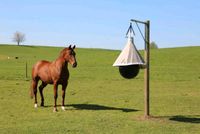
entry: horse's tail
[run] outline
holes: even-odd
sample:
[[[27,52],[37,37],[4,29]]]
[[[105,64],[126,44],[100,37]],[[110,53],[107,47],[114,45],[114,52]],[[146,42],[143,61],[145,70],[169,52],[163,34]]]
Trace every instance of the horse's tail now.
[[[30,85],[30,94],[29,92],[31,100],[34,96],[34,91],[36,90],[37,90],[37,82],[38,82],[37,78],[34,73],[35,73],[35,70],[33,66],[32,71],[32,77]],[[37,92],[37,91],[36,91],[36,92]]]
[[[37,78],[32,78],[31,84],[30,87],[30,97],[33,98],[34,96],[34,92],[37,92],[37,87],[39,79],[36,77]]]
[[[30,97],[32,100],[34,95],[33,90],[33,81],[32,79],[30,86]]]

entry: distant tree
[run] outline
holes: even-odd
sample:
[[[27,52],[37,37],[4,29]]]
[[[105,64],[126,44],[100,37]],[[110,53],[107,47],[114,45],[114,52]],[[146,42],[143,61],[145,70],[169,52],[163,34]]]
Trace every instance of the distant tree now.
[[[158,49],[158,46],[157,45],[153,40],[150,44],[150,48],[153,49]]]
[[[25,34],[24,34],[20,32],[16,31],[14,34],[13,41],[18,43],[16,44],[19,46],[21,42],[24,42],[25,40]]]

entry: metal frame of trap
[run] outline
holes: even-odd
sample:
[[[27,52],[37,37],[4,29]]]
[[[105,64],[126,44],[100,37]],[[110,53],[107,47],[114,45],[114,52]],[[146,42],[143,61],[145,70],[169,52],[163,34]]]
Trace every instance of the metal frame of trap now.
[[[145,21],[145,22],[133,19],[130,20],[131,22],[135,22],[138,27],[139,30],[143,38],[145,43],[144,56],[145,65],[144,72],[144,117],[146,118],[150,117],[150,22],[149,20]],[[142,34],[141,30],[139,28],[138,23],[146,25],[145,26],[145,38]]]

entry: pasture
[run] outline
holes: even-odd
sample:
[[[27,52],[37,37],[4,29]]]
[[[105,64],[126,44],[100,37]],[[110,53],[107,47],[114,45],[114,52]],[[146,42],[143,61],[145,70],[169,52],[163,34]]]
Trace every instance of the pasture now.
[[[167,134],[179,133],[184,134],[196,134],[200,132],[200,47],[192,47],[174,48],[151,50],[150,73],[150,112],[153,117],[148,120],[143,120],[144,108],[144,85],[143,70],[141,70],[138,76],[134,79],[126,80],[119,75],[118,68],[111,67],[120,52],[115,50],[89,49],[78,48],[75,50],[78,64],[77,68],[73,68],[69,64],[70,77],[65,100],[67,111],[62,111],[60,107],[61,101],[61,91],[60,86],[58,92],[58,112],[53,114],[53,105],[54,101],[53,94],[53,86],[49,85],[44,89],[45,107],[39,107],[35,110],[33,101],[29,95],[31,67],[37,61],[43,59],[52,61],[57,57],[62,48],[53,47],[20,46],[4,45],[0,45],[0,134],[9,133],[43,133],[96,134],[132,134],[137,133],[160,134],[158,133]],[[25,77],[25,63],[28,62],[28,78]],[[38,96],[39,103],[40,105],[40,96]]]

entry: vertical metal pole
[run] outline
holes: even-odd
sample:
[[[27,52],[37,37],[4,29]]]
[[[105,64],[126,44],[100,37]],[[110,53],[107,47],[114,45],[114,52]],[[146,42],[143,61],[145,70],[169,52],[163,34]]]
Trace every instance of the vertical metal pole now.
[[[130,20],[133,21],[137,23],[141,23],[145,25],[145,44],[144,59],[146,64],[144,72],[144,104],[145,102],[144,107],[144,117],[147,118],[150,116],[150,81],[149,83],[150,77],[149,75],[150,71],[150,22],[149,20],[145,22],[133,19]]]
[[[150,65],[149,67],[150,63],[149,65],[150,57],[150,21],[148,20],[145,24],[145,51],[144,55],[145,59],[146,67],[144,71],[144,85],[145,89],[144,93],[145,101],[144,99],[145,103],[145,107],[144,109],[145,111],[145,118],[148,118],[150,115],[150,101],[149,88],[150,90],[149,83],[149,73]]]

